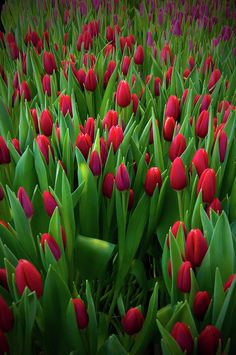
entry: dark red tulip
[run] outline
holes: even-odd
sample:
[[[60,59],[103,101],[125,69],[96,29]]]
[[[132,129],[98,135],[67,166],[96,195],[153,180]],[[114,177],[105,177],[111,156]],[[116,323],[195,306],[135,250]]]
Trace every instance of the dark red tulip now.
[[[202,95],[196,94],[194,98],[194,105],[196,105],[196,103],[197,103],[201,96]]]
[[[149,196],[152,196],[154,192],[157,185],[158,185],[159,190],[160,190],[162,183],[161,171],[160,170],[158,167],[151,167],[147,172],[144,184],[144,188],[146,192]]]
[[[126,167],[123,163],[121,164],[120,164],[117,170],[117,173],[115,179],[116,186],[119,191],[124,191],[129,189],[130,185],[130,180],[128,172]]]
[[[52,75],[54,70],[55,70],[56,72],[57,68],[54,56],[51,52],[47,52],[45,51],[43,55],[43,62],[44,68],[47,74]]]
[[[189,93],[188,88],[186,88],[183,92],[181,99],[182,104],[184,104],[188,95],[188,91]]]
[[[209,305],[211,301],[211,299],[207,291],[200,291],[195,294],[195,295],[193,307],[193,310],[195,318],[199,320],[203,320]]]
[[[230,275],[226,282],[224,284],[224,290],[225,292],[230,288],[232,283],[236,277],[236,273],[231,275]]]
[[[211,96],[208,94],[207,94],[203,96],[202,101],[200,107],[200,113],[204,110],[208,110],[209,107],[211,102]]]
[[[142,314],[138,308],[130,308],[123,317],[121,322],[124,330],[127,334],[132,335],[139,332],[143,326],[144,318]]]
[[[33,120],[34,126],[36,133],[39,133],[39,129],[38,122],[37,112],[35,108],[31,108],[33,109],[30,109],[31,115]]]
[[[171,167],[170,174],[170,183],[171,187],[175,190],[180,190],[184,189],[187,185],[187,178],[185,168],[181,158],[177,157],[173,162]]]
[[[166,65],[167,63],[168,57],[170,61],[171,61],[172,56],[170,48],[168,44],[165,44],[160,53],[160,58],[162,62],[163,60]]]
[[[43,251],[45,251],[45,244],[46,242],[56,260],[59,260],[61,256],[61,252],[59,247],[55,239],[48,233],[45,233],[41,235],[40,243],[42,247]]]
[[[211,325],[207,325],[198,336],[198,354],[203,355],[207,354],[208,355],[216,355],[220,339],[222,342],[222,337],[220,332],[215,326]]]
[[[197,196],[199,193],[201,189],[202,191],[202,198],[203,202],[210,203],[211,203],[214,198],[216,191],[216,178],[215,171],[212,169],[208,169],[205,169],[201,175],[197,185]]]
[[[106,29],[106,36],[107,42],[114,42],[115,38],[115,33],[113,29],[113,28],[110,27],[112,26],[108,26]]]
[[[47,164],[49,163],[49,151],[50,149],[52,156],[53,154],[53,150],[51,146],[50,142],[46,136],[44,135],[38,135],[36,138],[36,142],[41,152],[45,159]]]
[[[126,107],[130,104],[131,100],[131,96],[130,89],[128,84],[125,80],[121,80],[119,84],[118,83],[117,91],[116,95],[117,103],[120,107]]]
[[[134,63],[138,65],[142,65],[144,61],[144,50],[142,46],[143,45],[139,45],[136,50],[134,56]]]
[[[108,154],[107,145],[103,137],[100,137],[100,155],[102,163],[102,166],[104,166],[106,162]]]
[[[223,101],[219,101],[221,102],[219,103],[217,112],[220,113],[222,110],[222,108],[224,112],[230,107],[230,103],[228,101],[224,100],[221,100]]]
[[[182,350],[184,352],[188,355],[194,354],[193,353],[194,347],[194,343],[192,335],[190,329],[188,325],[182,322],[178,322],[176,323],[175,323],[172,329],[171,334]]]
[[[161,80],[159,77],[156,77],[154,80],[154,92],[155,96],[160,96],[160,92]]]
[[[116,153],[118,149],[124,138],[124,136],[122,128],[118,125],[116,126],[112,126],[108,134],[108,141],[107,139],[108,148],[109,150],[111,143],[113,148],[114,153]]]
[[[51,94],[51,87],[50,76],[49,74],[45,74],[42,80],[43,91],[45,95],[47,92],[47,94],[50,98]]]
[[[208,85],[208,89],[210,93],[211,92],[213,91],[216,84],[219,80],[221,76],[221,73],[219,69],[214,69],[211,74]]]
[[[17,42],[12,42],[8,44],[10,52],[11,57],[14,61],[15,60],[19,58],[19,53],[20,55],[19,49],[16,43]]]
[[[211,56],[209,54],[208,56],[204,62],[203,69],[203,73],[205,74],[207,70],[211,70],[212,71],[214,67],[214,63]]]
[[[203,110],[199,116],[196,123],[196,129],[195,127],[196,134],[198,137],[203,138],[208,134],[209,116],[209,112],[207,110]]]
[[[167,89],[170,83],[172,78],[172,74],[173,68],[171,65],[166,72],[165,76],[166,82],[166,87]]]
[[[173,95],[171,95],[168,99],[166,106],[165,117],[172,117],[176,120],[177,120],[180,114],[180,112],[179,101],[177,97]]]
[[[25,81],[23,81],[20,86],[20,96],[22,97],[23,94],[24,96],[24,100],[30,101],[31,99],[31,93],[27,82]]]
[[[193,67],[194,69],[195,62],[193,56],[190,56],[188,60],[189,67],[192,72]]]
[[[84,85],[87,91],[94,92],[96,88],[97,84],[97,79],[93,68],[89,69],[86,75]]]
[[[28,195],[23,187],[20,187],[17,193],[17,196],[24,211],[27,218],[31,218],[33,216],[34,212],[34,210],[31,202],[28,196]]]
[[[0,355],[10,354],[9,353],[9,347],[7,338],[2,330],[0,330]]]
[[[0,330],[4,331],[2,332],[7,332],[11,330],[13,326],[14,321],[13,316],[13,314],[8,305],[2,296],[0,294]]]
[[[112,60],[110,60],[107,66],[107,71],[109,75],[109,77],[112,75],[116,67],[116,62]]]
[[[102,123],[103,129],[107,128],[108,132],[110,130],[112,126],[117,126],[118,124],[118,113],[114,110],[109,110],[106,114],[103,120],[103,125]]]
[[[55,209],[58,205],[56,201],[52,195],[49,191],[44,191],[43,194],[44,207],[46,212],[49,216],[50,217],[52,216]]]
[[[183,78],[186,80],[190,74],[191,73],[189,68],[186,68],[183,73]]]
[[[83,59],[83,63],[85,67],[90,66],[90,67],[94,67],[94,66],[96,62],[96,58],[94,54],[92,52],[90,55],[87,53],[85,53]]]
[[[10,153],[8,148],[3,137],[1,135],[0,137],[0,164],[6,164],[10,163],[11,159],[10,157]]]
[[[122,63],[122,68],[121,66],[122,73],[126,76],[128,73],[129,68],[131,60],[130,61],[130,57],[126,56],[124,56]]]
[[[170,141],[172,140],[175,127],[176,122],[173,117],[166,117],[163,124],[163,136],[166,141]]]
[[[192,173],[192,166],[193,164],[195,168],[199,177],[200,177],[203,171],[208,168],[208,155],[205,149],[201,148],[195,152],[195,153],[192,160],[192,165],[190,166],[190,170]]]
[[[88,155],[89,151],[92,146],[92,142],[90,136],[86,133],[87,134],[80,133],[79,134],[76,140],[76,145],[79,149],[83,155],[86,160],[87,160]]]
[[[90,157],[89,166],[94,176],[98,176],[101,175],[102,167],[101,160],[97,151],[95,150],[91,153]]]
[[[135,93],[131,95],[131,99],[133,104],[132,110],[134,114],[135,115],[137,111],[139,102],[139,101],[138,97]]]
[[[73,73],[74,73],[75,77],[79,83],[82,90],[84,89],[84,84],[86,75],[85,71],[81,68],[77,71],[74,64],[71,65],[72,69]]]
[[[192,267],[191,263],[188,261],[184,261],[186,262],[183,262],[179,269],[177,277],[177,286],[180,291],[184,293],[189,293],[191,288],[191,281],[190,270]]]
[[[197,267],[201,265],[203,259],[208,249],[208,246],[205,238],[202,233],[200,229],[192,229],[188,234],[187,236],[185,248],[185,254],[186,260],[190,261],[193,267]]]
[[[172,225],[171,230],[171,231],[174,237],[176,238],[178,233],[179,228],[181,227],[184,233],[185,238],[185,240],[187,236],[187,232],[186,227],[184,223],[185,222],[179,221],[177,221]],[[170,233],[167,238],[167,246],[169,250],[170,244],[170,240],[169,242],[170,235]]]
[[[7,278],[7,273],[5,268],[0,268],[0,285],[7,290],[9,290]]]
[[[110,199],[112,196],[113,188],[115,180],[114,174],[112,173],[107,173],[104,178],[102,187],[103,195],[106,197]]]
[[[182,155],[186,148],[186,140],[184,136],[180,133],[178,133],[175,137],[171,143],[169,150],[169,157],[172,162],[178,157]]]
[[[222,206],[220,200],[218,198],[214,198],[210,204],[207,208],[206,212],[207,212],[208,217],[210,218],[210,211],[211,209],[215,211],[217,214],[221,214],[222,212]]]
[[[222,163],[224,162],[227,149],[228,139],[226,133],[223,131],[222,130],[219,134],[218,145],[219,143],[219,148],[220,162]]]
[[[43,134],[44,135],[48,137],[49,136],[51,136],[53,127],[53,121],[52,117],[50,113],[47,109],[46,109],[42,111],[40,118],[40,127]]]
[[[28,287],[30,291],[35,291],[38,298],[42,297],[43,289],[43,284],[41,276],[38,270],[29,261],[24,259],[20,259],[17,266],[15,270],[15,278],[17,289],[20,294],[23,294],[25,288]]]
[[[77,299],[72,299],[72,300],[74,307],[76,317],[77,325],[79,329],[84,329],[88,326],[89,318],[84,302],[79,298],[75,298]]]
[[[60,95],[60,111],[62,112],[63,116],[67,116],[66,115],[69,111],[69,113],[72,118],[72,106],[71,97],[68,95]]]
[[[20,143],[18,139],[14,138],[12,139],[12,143],[15,149],[18,153],[20,156],[22,153],[20,147]]]
[[[94,141],[94,137],[95,125],[95,121],[93,117],[89,117],[86,122],[84,127],[84,131],[85,135],[87,133],[90,137],[92,142]]]

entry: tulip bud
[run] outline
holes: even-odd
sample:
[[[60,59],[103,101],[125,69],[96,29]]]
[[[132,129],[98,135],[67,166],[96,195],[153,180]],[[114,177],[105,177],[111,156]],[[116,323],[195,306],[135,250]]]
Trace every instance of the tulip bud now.
[[[213,200],[207,208],[206,212],[207,212],[208,217],[210,218],[210,211],[211,209],[215,211],[216,213],[221,214],[222,212],[222,206],[220,200],[218,198],[214,198]]]
[[[207,135],[208,131],[209,119],[209,112],[205,110],[203,110],[199,116],[196,123],[196,129],[195,127],[196,134],[198,137],[203,138]]]
[[[15,278],[16,284],[18,291],[22,296],[23,293],[25,288],[28,287],[31,291],[35,291],[38,298],[42,297],[43,289],[43,285],[41,276],[38,270],[29,261],[24,259],[20,259],[17,266],[15,270]]]
[[[63,116],[67,116],[66,115],[68,111],[69,113],[72,118],[72,106],[71,99],[69,95],[60,95],[60,111],[62,112]]]
[[[190,167],[190,171],[192,172],[192,166],[193,164],[194,165],[198,175],[200,177],[203,171],[208,168],[208,155],[205,149],[201,148],[196,151],[192,160],[192,164]]]
[[[184,136],[180,133],[178,133],[173,140],[170,146],[169,151],[169,157],[172,162],[178,157],[182,155],[186,148],[186,141]]]
[[[232,283],[234,280],[236,276],[236,272],[235,274],[230,275],[226,282],[225,282],[224,286],[224,290],[225,292],[230,288]]]
[[[200,291],[195,294],[195,295],[193,307],[193,310],[195,318],[201,321],[202,321],[205,315],[209,305],[211,301],[211,299],[207,291]]]
[[[47,109],[46,109],[42,111],[40,118],[40,127],[43,134],[48,137],[49,136],[51,136],[53,127],[53,121],[52,117],[50,113]]]
[[[160,96],[160,91],[161,79],[158,77],[157,76],[154,80],[154,92],[155,96]]]
[[[164,121],[163,128],[163,136],[166,141],[171,141],[172,139],[175,127],[175,123],[176,123],[173,117],[166,117]]]
[[[56,241],[50,234],[46,233],[45,233],[41,235],[40,243],[42,247],[43,251],[45,251],[45,244],[46,242],[56,260],[59,260],[61,256],[61,252],[59,247]]]
[[[22,154],[20,148],[20,143],[18,139],[14,138],[12,139],[12,143],[15,149],[18,153],[20,156]]]
[[[13,326],[14,321],[13,316],[13,314],[8,305],[2,296],[0,294],[0,330],[4,331],[2,332],[7,332],[11,330]],[[0,349],[1,351],[1,346]]]
[[[6,269],[2,268],[0,268],[0,285],[7,290],[9,290],[7,278],[7,274]]]
[[[134,55],[134,63],[138,65],[142,65],[144,61],[144,50],[142,46],[140,45],[139,45],[136,50],[136,51]]]
[[[44,207],[46,212],[49,216],[50,217],[52,216],[54,211],[56,207],[58,207],[57,203],[52,195],[49,191],[44,191],[43,193]]]
[[[11,159],[10,157],[10,153],[8,148],[3,137],[1,135],[0,137],[0,164],[6,164],[10,163]]]
[[[223,131],[221,131],[219,135],[219,141],[218,139],[219,149],[220,161],[221,163],[224,162],[225,157],[227,149],[228,139],[226,133]]]
[[[33,121],[36,133],[39,133],[38,120],[37,116],[37,112],[35,108],[31,109],[30,110]]]
[[[183,262],[179,269],[177,277],[177,286],[180,291],[184,293],[189,293],[191,288],[191,281],[190,270],[192,267],[191,263],[188,261],[184,261],[186,262]]]
[[[117,103],[120,107],[126,107],[130,104],[131,100],[131,96],[130,89],[128,84],[125,80],[121,80],[119,84],[118,83],[117,91],[116,95]]]
[[[88,326],[89,318],[84,302],[79,298],[75,298],[77,299],[72,299],[76,316],[77,324],[78,328],[80,329],[84,329]]]
[[[91,154],[90,159],[89,166],[94,176],[98,176],[101,175],[102,167],[101,161],[98,153],[95,149]]]
[[[202,233],[200,229],[192,229],[188,234],[187,236],[185,248],[185,252],[186,260],[190,261],[193,267],[199,267],[208,249],[208,246],[205,238]]]
[[[32,204],[26,192],[23,187],[20,187],[18,191],[17,196],[24,211],[27,218],[31,218],[33,216],[34,212]]]
[[[113,110],[109,110],[106,114],[103,120],[103,124],[102,125],[104,130],[107,126],[108,131],[110,130],[112,126],[117,126],[118,124],[118,114],[117,112]]]
[[[184,189],[187,185],[187,178],[184,165],[181,159],[182,158],[177,157],[173,162],[171,167],[170,174],[170,183],[171,187],[175,190],[180,190]]]
[[[122,63],[122,67],[121,68],[122,72],[124,75],[125,77],[128,73],[128,72],[130,64],[130,58],[128,56],[124,56]]]
[[[118,149],[124,138],[124,135],[122,129],[119,125],[115,126],[112,126],[108,134],[108,141],[107,139],[108,148],[109,150],[111,143],[113,148],[114,153],[116,153]]]
[[[127,334],[132,335],[139,332],[141,329],[143,325],[144,319],[142,314],[138,308],[130,308],[124,316],[121,322],[124,330]]]
[[[12,42],[8,44],[11,56],[13,60],[15,60],[19,58],[19,53],[20,55],[19,49],[16,43],[17,42]]]
[[[108,198],[110,199],[112,196],[113,188],[115,180],[115,178],[113,174],[111,173],[107,173],[104,178],[102,187],[103,195]]]
[[[111,26],[108,26],[106,29],[106,36],[107,42],[113,42],[115,38],[115,34],[113,28],[112,30]]]
[[[213,70],[214,66],[214,64],[211,56],[209,54],[208,56],[204,62],[203,69],[203,73],[205,74],[207,70]]]
[[[45,159],[47,164],[49,163],[49,148],[53,156],[53,151],[50,142],[46,136],[42,135],[38,135],[36,138],[36,142],[41,152]]]
[[[100,155],[102,163],[102,166],[104,166],[106,162],[108,153],[107,149],[107,145],[103,137],[100,137]]]
[[[211,203],[213,199],[216,192],[216,178],[215,171],[212,169],[208,169],[205,169],[201,175],[197,185],[197,196],[199,193],[201,189],[202,191],[202,198],[203,202],[210,203]]]
[[[162,62],[163,60],[166,65],[167,63],[167,62],[168,56],[170,61],[171,61],[172,56],[170,48],[168,44],[165,44],[160,53],[160,58]]]
[[[129,189],[130,185],[130,180],[128,172],[126,167],[123,163],[119,165],[115,179],[116,186],[119,191],[123,191]]]
[[[5,335],[2,331],[1,329],[0,331],[0,345],[1,343],[0,351],[0,355],[10,354],[9,353],[9,348],[8,341]]]
[[[51,52],[47,52],[45,51],[43,55],[43,62],[44,68],[47,74],[52,75],[54,70],[57,70],[57,68],[54,56]]]
[[[168,99],[166,106],[165,117],[171,116],[172,117],[176,120],[177,120],[180,114],[180,112],[179,101],[177,97],[173,95],[171,95]]]
[[[138,97],[135,93],[131,95],[131,99],[133,104],[132,110],[134,114],[135,115],[137,111],[139,102],[139,101]]]
[[[46,74],[45,74],[42,80],[43,91],[45,95],[47,93],[48,96],[51,97],[51,90],[50,75]]]
[[[86,133],[90,136],[92,143],[94,139],[95,122],[94,118],[93,117],[89,117],[86,122],[84,129],[84,133],[86,134]]]
[[[179,221],[177,221],[172,225],[171,230],[171,231],[174,237],[176,238],[178,233],[179,228],[181,227],[184,233],[185,239],[187,236],[187,232],[186,227],[184,223],[185,222]],[[170,244],[170,240],[169,242],[170,235],[170,233],[167,238],[167,246],[169,250]]]
[[[166,87],[167,89],[171,81],[173,68],[172,66],[170,67],[169,67],[167,71],[165,76],[166,82]],[[167,117],[167,114],[166,115]]]
[[[188,326],[188,325],[182,322],[178,322],[176,323],[175,323],[172,329],[171,334],[182,350],[182,351],[188,355],[190,355],[193,353],[194,347],[194,343],[192,335]]]
[[[189,67],[192,72],[192,68],[193,69],[195,64],[194,59],[191,55],[188,60]]]
[[[162,183],[162,179],[160,169],[156,167],[151,167],[147,172],[144,184],[144,188],[146,192],[149,196],[152,196],[154,192],[157,185],[158,185],[159,190],[160,190]]]
[[[82,90],[84,89],[84,86],[86,75],[85,71],[81,68],[77,71],[78,70],[76,70],[74,65],[72,65],[72,70],[76,78],[80,85]]]
[[[200,108],[200,114],[203,110],[207,110],[209,108],[211,101],[211,96],[208,94],[207,94],[203,96]]]
[[[218,345],[220,340],[222,341],[222,337],[220,332],[215,326],[211,325],[207,325],[199,335],[198,338],[198,353],[201,354],[215,355],[217,352]]]
[[[83,155],[86,160],[87,160],[88,155],[89,151],[92,146],[92,142],[90,136],[86,133],[87,134],[80,133],[79,134],[76,140],[76,145],[79,149]]]
[[[213,91],[216,84],[219,80],[221,76],[221,73],[219,69],[214,69],[212,73],[211,74],[208,85],[208,89],[210,93],[211,92]]]
[[[182,105],[185,103],[188,93],[188,88],[186,88],[183,92],[181,99]]]
[[[92,68],[90,69],[89,69],[86,75],[84,84],[87,91],[94,92],[96,88],[97,84],[97,81],[95,73],[93,68]]]
[[[20,86],[20,96],[24,95],[24,100],[30,101],[31,99],[31,93],[28,85],[26,81],[23,81]]]

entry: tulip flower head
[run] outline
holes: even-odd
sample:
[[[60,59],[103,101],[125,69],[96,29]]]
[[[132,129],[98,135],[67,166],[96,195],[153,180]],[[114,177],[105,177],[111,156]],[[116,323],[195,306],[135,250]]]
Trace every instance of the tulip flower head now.
[[[77,325],[79,329],[84,329],[88,326],[89,318],[84,302],[79,298],[77,298],[72,300],[74,307],[76,317]]]
[[[171,334],[182,350],[184,353],[185,351],[187,355],[191,355],[193,352],[194,347],[194,343],[192,335],[190,329],[187,324],[180,322],[176,322],[178,323],[175,323],[172,329]]]
[[[142,314],[138,308],[133,308],[129,309],[122,319],[122,321],[121,322],[124,330],[127,334],[132,335],[138,333],[141,329],[143,325],[144,319]]]
[[[25,288],[28,287],[30,291],[35,291],[38,298],[42,297],[43,289],[43,285],[41,276],[38,270],[29,261],[24,259],[20,259],[17,266],[16,267],[15,274],[15,278],[17,289],[20,294],[23,294]]]

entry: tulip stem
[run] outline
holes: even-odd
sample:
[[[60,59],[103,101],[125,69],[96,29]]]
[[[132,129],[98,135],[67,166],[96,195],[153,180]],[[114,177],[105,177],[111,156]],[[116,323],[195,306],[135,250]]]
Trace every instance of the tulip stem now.
[[[177,191],[177,195],[178,201],[179,213],[180,219],[183,223],[184,221],[184,215],[183,210],[182,195],[182,191]]]

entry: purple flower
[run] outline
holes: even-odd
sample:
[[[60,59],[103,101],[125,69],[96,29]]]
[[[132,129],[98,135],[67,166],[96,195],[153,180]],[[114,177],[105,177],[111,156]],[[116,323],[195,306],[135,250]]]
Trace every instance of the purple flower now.
[[[149,31],[147,33],[147,45],[151,47],[152,47],[153,43],[152,33]]]
[[[161,8],[158,13],[158,22],[161,27],[163,23],[163,9]]]
[[[79,5],[80,11],[81,16],[86,16],[87,12],[87,6],[85,1],[81,1]]]
[[[93,0],[93,5],[96,11],[98,11],[99,8],[101,4],[101,1],[99,0]]]
[[[172,29],[171,31],[174,36],[180,36],[182,35],[181,24],[179,20],[176,20],[174,24],[172,25]]]
[[[144,5],[142,1],[140,4],[140,16],[144,16]]]

